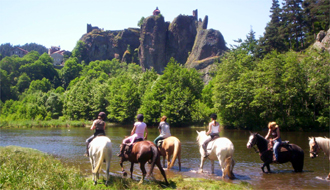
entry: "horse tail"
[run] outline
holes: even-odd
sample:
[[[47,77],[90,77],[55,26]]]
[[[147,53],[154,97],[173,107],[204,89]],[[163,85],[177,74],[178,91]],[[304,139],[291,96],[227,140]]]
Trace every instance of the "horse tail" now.
[[[157,160],[159,157],[159,155],[158,150],[156,146],[151,146],[152,155],[151,166],[150,170],[149,171],[149,175],[153,174],[152,173]]]
[[[176,158],[180,152],[181,150],[181,145],[180,141],[179,141],[176,139],[175,138],[174,145],[173,155],[170,165],[169,164],[168,169],[172,168],[175,162]]]
[[[93,173],[97,173],[99,170],[103,162],[104,158],[104,150],[103,148],[100,152],[100,157],[99,155],[98,161],[96,165],[96,166],[92,172]]]
[[[234,179],[235,177],[234,173],[233,175],[233,170],[235,163],[235,162],[232,157],[233,156],[230,156],[226,158],[225,161],[224,175],[222,176],[225,176],[227,174],[230,179]]]

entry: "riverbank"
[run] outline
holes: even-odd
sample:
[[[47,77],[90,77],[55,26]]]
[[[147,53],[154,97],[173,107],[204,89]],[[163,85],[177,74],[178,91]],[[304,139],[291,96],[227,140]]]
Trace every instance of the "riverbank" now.
[[[169,179],[170,186],[166,186],[162,181],[146,181],[143,185],[138,185],[138,181],[124,178],[124,179],[119,176],[111,176],[110,181],[110,185],[106,188],[102,175],[97,185],[94,187],[91,176],[83,176],[78,168],[72,167],[68,167],[52,156],[34,149],[15,146],[8,146],[6,147],[0,147],[0,189],[234,189],[251,189],[251,186],[247,183],[234,184],[221,181],[196,178],[187,178],[177,177]]]
[[[24,128],[43,127],[83,127],[90,126],[92,123],[92,121],[82,120],[79,121],[75,120],[64,120],[66,121],[58,120],[50,120],[46,121],[36,120],[12,120],[10,121],[1,121],[0,124],[0,128]]]

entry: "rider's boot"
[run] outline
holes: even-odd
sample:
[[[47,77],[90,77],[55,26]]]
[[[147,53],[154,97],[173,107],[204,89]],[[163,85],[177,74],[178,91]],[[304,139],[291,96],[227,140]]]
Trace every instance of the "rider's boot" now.
[[[120,149],[120,153],[117,154],[118,157],[122,157],[125,149],[125,144],[121,144]]]

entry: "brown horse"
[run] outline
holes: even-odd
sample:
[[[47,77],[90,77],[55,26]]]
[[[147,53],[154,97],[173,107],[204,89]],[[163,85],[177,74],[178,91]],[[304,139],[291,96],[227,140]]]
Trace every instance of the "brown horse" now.
[[[295,172],[302,172],[304,163],[304,153],[302,149],[298,146],[294,144],[290,144],[286,146],[280,146],[278,161],[278,163],[282,163],[291,162]],[[271,173],[269,164],[273,162],[273,151],[268,149],[269,141],[257,133],[251,133],[250,131],[250,135],[249,140],[247,144],[247,148],[252,148],[256,144],[259,150],[260,159],[264,162],[263,166],[261,168],[264,173],[265,173],[264,168],[266,166],[269,173],[270,171]]]
[[[180,172],[181,170],[181,143],[179,139],[174,136],[170,136],[170,137],[164,139],[162,144],[159,148],[158,146],[161,156],[163,156],[163,167],[165,167],[165,156],[167,160],[167,169],[168,169],[172,168],[175,162],[176,158],[177,157],[178,157],[179,169]],[[173,154],[172,160],[170,163],[170,158]]]
[[[148,163],[152,165],[148,174],[149,175],[151,175],[156,164],[165,180],[165,182],[167,185],[169,184],[167,180],[166,175],[162,167],[161,168],[160,158],[160,154],[156,146],[153,142],[149,141],[141,141],[134,144],[133,145],[132,149],[129,154],[125,153],[124,153],[122,157],[121,156],[120,165],[121,165],[123,174],[125,175],[126,173],[123,167],[123,162],[125,161],[129,161],[131,162],[131,166],[130,170],[131,174],[131,179],[133,176],[133,169],[134,163],[138,163],[140,164],[140,168],[142,172],[142,178],[139,183],[139,184],[143,183],[144,179],[146,175],[146,171],[145,166],[146,162],[150,162]]]

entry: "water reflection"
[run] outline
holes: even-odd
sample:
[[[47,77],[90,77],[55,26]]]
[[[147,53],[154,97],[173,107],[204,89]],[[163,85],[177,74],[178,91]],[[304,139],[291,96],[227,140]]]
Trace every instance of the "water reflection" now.
[[[226,130],[222,130],[220,135],[229,138],[233,143],[235,147],[234,158],[236,162],[234,172],[237,178],[236,180],[225,180],[234,183],[240,183],[240,181],[245,181],[252,184],[253,188],[258,189],[329,189],[330,182],[316,179],[316,175],[324,178],[329,172],[329,163],[325,157],[320,154],[319,158],[313,159],[309,158],[308,136],[328,136],[327,133],[282,132],[281,133],[282,138],[300,146],[305,152],[305,157],[304,172],[300,173],[294,173],[291,163],[271,165],[272,174],[263,174],[260,168],[263,163],[253,149],[247,149],[246,145],[249,135],[249,131]],[[88,158],[83,157],[85,149],[85,140],[93,133],[87,128],[58,128],[14,129],[0,129],[0,146],[4,146],[13,145],[33,148],[53,155],[69,165],[78,166],[84,174],[90,175],[90,164]],[[178,175],[182,175],[185,177],[195,177],[210,178],[216,180],[221,180],[222,174],[217,161],[215,161],[215,174],[211,176],[211,165],[210,161],[206,161],[204,167],[205,173],[201,174],[197,172],[200,164],[200,156],[196,139],[197,134],[196,130],[200,131],[207,129],[195,127],[193,128],[172,128],[171,133],[180,139],[182,146],[182,172],[177,171],[179,170],[177,161],[171,170],[167,170],[166,173],[168,178]],[[124,137],[130,134],[132,126],[123,126],[114,125],[107,126],[106,133],[112,141],[113,145],[113,157],[111,163],[111,170],[112,175],[120,175],[119,158],[114,155],[119,152],[119,145]],[[148,128],[149,133],[148,137],[152,142],[158,135],[158,131],[155,126],[154,128]],[[135,164],[134,173],[134,179],[140,178],[141,174],[138,164]],[[163,180],[156,166],[154,171],[156,179]],[[126,171],[129,171],[130,164],[127,162],[124,164]],[[266,131],[258,132],[262,135],[266,135]],[[150,169],[148,163],[146,169]]]

